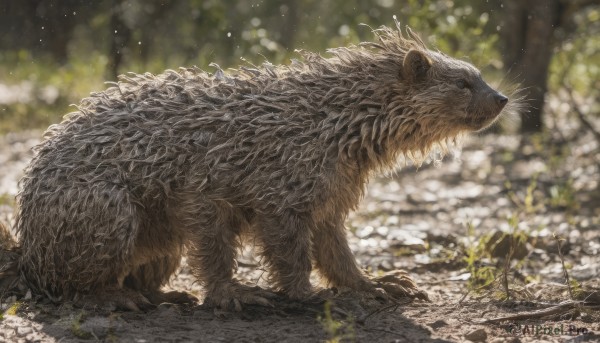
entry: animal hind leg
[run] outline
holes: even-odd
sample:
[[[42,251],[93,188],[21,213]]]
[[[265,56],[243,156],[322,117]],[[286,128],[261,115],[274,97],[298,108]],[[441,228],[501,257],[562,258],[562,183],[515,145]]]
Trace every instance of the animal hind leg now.
[[[26,279],[39,281],[32,284],[35,291],[65,299],[72,299],[80,305],[106,306],[134,310],[146,310],[152,308],[151,303],[137,290],[123,287],[123,281],[130,272],[135,259],[134,253],[139,247],[139,235],[144,232],[145,227],[142,220],[145,216],[143,211],[126,188],[111,183],[95,182],[84,186],[74,185],[72,189],[65,188],[55,197],[37,199],[35,211],[24,212],[20,225],[23,241],[28,243],[27,252],[22,259],[22,268],[27,272]],[[37,233],[42,231],[52,239],[41,240],[28,237]],[[79,198],[75,199],[63,194],[77,194]],[[40,266],[46,271],[39,271]]]
[[[271,305],[268,299],[275,297],[273,293],[264,290],[256,286],[250,286],[242,284],[233,278],[233,274],[236,268],[236,254],[240,245],[239,236],[243,226],[248,225],[242,213],[237,211],[227,204],[223,204],[216,202],[206,202],[201,205],[195,205],[195,212],[182,209],[182,213],[193,213],[193,218],[181,221],[187,224],[190,240],[188,255],[188,261],[193,273],[205,288],[205,304],[226,309],[241,310],[242,304],[256,304],[266,306]]]
[[[180,264],[181,256],[178,254],[173,256],[165,256],[157,258],[148,263],[139,266],[130,272],[124,281],[124,286],[130,289],[139,291],[145,297],[153,304],[157,305],[161,303],[175,303],[180,304],[193,303],[199,300],[186,292],[173,291],[165,292],[161,290],[162,286],[168,283],[169,279],[176,271]]]

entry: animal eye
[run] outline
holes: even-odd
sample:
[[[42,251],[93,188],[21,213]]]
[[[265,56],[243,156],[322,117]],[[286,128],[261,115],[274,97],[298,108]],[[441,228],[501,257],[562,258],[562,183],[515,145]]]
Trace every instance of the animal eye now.
[[[456,86],[460,89],[464,89],[469,87],[469,86],[466,80],[462,79],[461,79],[457,81]]]

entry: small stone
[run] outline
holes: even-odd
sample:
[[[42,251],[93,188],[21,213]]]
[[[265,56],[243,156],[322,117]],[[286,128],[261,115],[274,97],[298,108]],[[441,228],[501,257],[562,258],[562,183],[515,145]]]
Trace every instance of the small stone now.
[[[516,236],[500,231],[495,231],[492,235],[486,242],[486,248],[492,257],[506,258],[510,256],[513,259],[519,260],[525,258],[530,251],[531,246],[520,240]]]
[[[20,326],[18,327],[17,328],[17,335],[20,336],[25,336],[31,333],[32,331],[32,329],[30,327]]]
[[[499,337],[497,337],[489,341],[491,343],[519,343],[520,341],[517,337],[507,338]],[[512,338],[517,338],[517,340],[516,341]]]
[[[465,338],[471,341],[476,342],[482,342],[486,340],[487,339],[487,335],[486,331],[482,328],[480,328],[472,331],[465,335]]]
[[[441,319],[439,320],[438,320],[429,325],[430,327],[434,329],[438,329],[442,327],[447,326],[448,324],[445,320]]]

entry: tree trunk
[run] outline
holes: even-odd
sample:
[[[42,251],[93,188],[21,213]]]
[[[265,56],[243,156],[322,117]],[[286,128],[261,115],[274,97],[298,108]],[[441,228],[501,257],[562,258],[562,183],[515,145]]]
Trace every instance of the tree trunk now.
[[[529,108],[529,112],[522,117],[521,132],[526,133],[541,132],[543,125],[543,116],[544,98],[547,87],[547,75],[554,45],[553,35],[558,21],[559,13],[559,0],[534,0],[526,2],[518,0],[504,1],[506,8],[505,24],[503,31],[504,53],[503,57],[505,66],[514,79],[522,83],[522,87],[526,89]]]
[[[119,73],[119,69],[122,63],[125,50],[131,39],[131,29],[126,24],[122,18],[122,6],[125,0],[114,0],[111,10],[110,25],[110,44],[107,68],[106,73],[107,78],[111,80],[116,80]]]

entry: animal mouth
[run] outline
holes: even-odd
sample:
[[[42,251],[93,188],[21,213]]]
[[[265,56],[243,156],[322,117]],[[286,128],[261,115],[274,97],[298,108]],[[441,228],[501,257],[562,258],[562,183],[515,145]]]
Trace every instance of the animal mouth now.
[[[482,116],[478,118],[476,118],[475,124],[476,130],[481,130],[486,128],[494,123],[500,116],[501,111],[499,111],[491,114],[487,114]]]
[[[472,118],[469,124],[476,131],[482,130],[488,127],[494,123],[500,116],[504,108],[508,102],[508,98],[498,92],[494,92],[491,96],[493,105],[489,106],[487,110],[483,110]]]
[[[500,110],[493,111],[487,111],[479,113],[470,116],[466,119],[464,123],[468,130],[477,131],[483,130],[493,124],[500,116],[502,111]]]

